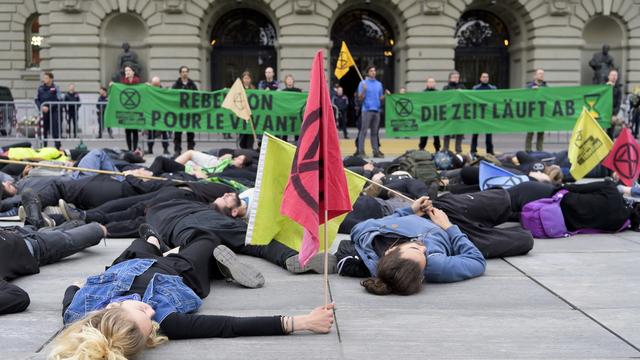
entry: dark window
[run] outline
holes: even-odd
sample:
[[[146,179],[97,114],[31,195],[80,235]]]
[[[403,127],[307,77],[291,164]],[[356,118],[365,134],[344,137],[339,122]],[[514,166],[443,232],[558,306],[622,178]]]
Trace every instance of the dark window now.
[[[489,12],[480,10],[472,10],[464,13],[458,22],[455,36],[457,43],[457,47],[455,51],[455,65],[461,76],[461,82],[468,88],[478,83],[482,72],[489,72],[490,82],[500,88],[509,88],[509,34],[503,21],[495,15]]]
[[[25,31],[26,66],[28,68],[40,68],[40,51],[42,44],[43,39],[39,32],[39,15],[35,14],[29,18],[26,24]]]
[[[250,9],[237,9],[224,14],[216,24],[213,29],[210,42],[211,46],[211,78],[212,90],[230,86],[246,70],[250,71],[253,79],[253,84],[257,87],[258,82],[264,78],[264,69],[270,66],[277,72],[277,54],[275,46],[277,35],[274,27],[267,17],[257,11]]]

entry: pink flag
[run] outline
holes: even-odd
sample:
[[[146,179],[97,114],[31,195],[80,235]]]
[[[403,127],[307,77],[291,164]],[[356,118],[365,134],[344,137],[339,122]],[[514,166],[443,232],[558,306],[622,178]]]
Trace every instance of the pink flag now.
[[[288,183],[285,189],[281,206],[281,213],[303,226],[305,230],[299,257],[301,265],[305,265],[309,259],[317,253],[319,246],[319,226],[325,222],[324,210],[328,212],[327,221],[352,210],[343,166],[334,116],[325,75],[323,51],[319,49],[314,58],[311,73],[310,89],[299,139]]]

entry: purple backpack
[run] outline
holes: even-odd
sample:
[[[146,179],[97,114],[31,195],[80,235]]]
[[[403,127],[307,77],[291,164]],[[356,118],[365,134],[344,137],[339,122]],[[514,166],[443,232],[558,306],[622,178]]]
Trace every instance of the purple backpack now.
[[[522,227],[530,231],[534,238],[555,238],[566,237],[580,233],[587,234],[601,233],[605,231],[594,229],[580,229],[572,232],[567,230],[564,220],[560,205],[561,200],[568,190],[562,189],[556,193],[553,197],[541,199],[528,203],[524,206],[521,215],[521,223]],[[628,219],[618,231],[621,231],[629,227],[630,223]]]

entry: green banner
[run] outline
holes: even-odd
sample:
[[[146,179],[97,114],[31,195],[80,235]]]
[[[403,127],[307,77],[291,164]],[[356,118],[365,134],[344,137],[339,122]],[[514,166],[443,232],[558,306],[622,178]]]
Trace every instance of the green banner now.
[[[178,90],[153,87],[145,84],[133,85],[114,84],[110,87],[105,116],[105,127],[188,132],[233,133],[252,134],[251,125],[228,110],[220,107],[229,89],[225,89],[211,92]],[[252,111],[252,117],[257,134],[267,132],[278,135],[298,134],[304,113],[307,94],[295,92],[255,90],[247,90],[247,98]]]
[[[603,128],[610,128],[612,109],[612,87],[605,85],[591,85],[575,87],[549,87],[533,89],[436,91],[387,95],[385,101],[386,135],[393,137],[439,135],[529,132],[559,130],[572,130],[583,107],[586,107]]]

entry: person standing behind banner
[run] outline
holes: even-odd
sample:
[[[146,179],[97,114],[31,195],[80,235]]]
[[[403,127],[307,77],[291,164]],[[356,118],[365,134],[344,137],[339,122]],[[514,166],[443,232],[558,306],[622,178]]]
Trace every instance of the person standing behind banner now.
[[[525,85],[528,88],[535,89],[541,87],[547,87],[547,84],[544,80],[544,69],[536,69],[533,80]],[[536,151],[543,151],[544,137],[544,131],[540,131],[542,132],[537,132],[536,147]],[[533,132],[529,132],[526,136],[525,147],[525,151],[529,152],[532,151]]]
[[[348,139],[347,124],[347,110],[349,105],[349,101],[348,97],[344,94],[343,89],[340,85],[336,88],[336,92],[332,98],[332,103],[338,110],[336,115],[338,121],[339,127],[343,133],[344,139]]]
[[[607,133],[610,138],[614,140],[615,134],[615,129],[617,125],[621,125],[622,123],[621,119],[619,119],[618,114],[620,111],[622,99],[622,91],[621,89],[622,85],[618,81],[618,70],[611,70],[608,75],[608,81],[605,83],[613,88],[613,94],[612,111],[611,126],[607,129]]]
[[[357,151],[353,156],[366,157],[364,146],[367,133],[370,127],[371,131],[371,144],[373,151],[373,157],[381,158],[385,156],[379,149],[380,144],[378,135],[380,123],[380,118],[381,104],[384,99],[384,92],[382,83],[376,79],[376,66],[370,65],[366,69],[367,78],[361,81],[358,87],[358,98],[362,101],[360,130],[357,141]]]
[[[102,86],[99,90],[99,95],[96,106],[97,111],[98,129],[98,139],[102,138],[102,132],[105,125],[104,121],[104,117],[108,100],[108,93],[106,88]],[[107,128],[109,136],[109,138],[113,139],[112,130],[111,128]]]
[[[170,155],[168,148],[169,144],[168,135],[168,131],[154,130],[148,130],[148,153],[153,154],[154,141],[157,136],[160,135],[162,139],[163,155]],[[161,81],[158,76],[154,76],[151,80],[150,85],[155,87],[162,88]]]
[[[189,67],[182,65],[179,69],[179,77],[173,85],[171,89],[176,89],[196,91],[199,90],[195,83],[189,77]],[[182,132],[176,131],[178,132],[174,132],[174,152],[177,157],[182,151]],[[187,146],[188,150],[193,150],[195,147],[195,132],[187,132]]]
[[[272,90],[274,91],[279,89],[279,82],[275,79],[275,75],[274,70],[272,67],[267,67],[265,70],[265,79],[260,81],[258,85],[258,89],[263,90]]]
[[[37,107],[41,110],[44,127],[43,131],[44,139],[48,138],[50,134],[56,139],[60,138],[60,125],[59,120],[60,110],[59,105],[43,105],[46,103],[59,103],[62,99],[62,94],[60,90],[53,81],[54,77],[52,72],[44,72],[42,79],[42,84],[38,87],[35,102]],[[54,143],[56,148],[60,149],[61,145],[61,141],[57,140]],[[47,147],[47,142],[45,139],[42,146]]]
[[[284,79],[284,81],[285,87],[280,91],[297,92],[301,92],[303,91],[299,88],[295,87],[295,80],[292,74],[287,74]],[[280,138],[285,141],[288,141],[288,137],[287,135],[283,135],[278,138]],[[295,138],[296,144],[299,137],[300,136],[296,135]]]
[[[432,76],[427,78],[426,86],[423,92],[437,91],[436,86],[436,81]],[[421,136],[419,143],[419,150],[425,150],[428,142],[428,136]],[[434,136],[433,144],[436,152],[440,151],[441,144],[440,143],[440,136]]]
[[[68,136],[71,137],[71,130],[73,126],[73,137],[76,138],[77,136],[77,122],[78,110],[80,106],[80,98],[79,94],[75,91],[75,84],[69,84],[68,89],[64,97],[64,101],[68,103],[65,105],[66,114],[69,127]],[[68,102],[75,102],[71,104]]]
[[[138,147],[138,138],[139,134],[138,129],[125,129],[125,135],[128,151],[135,151]],[[140,83],[140,79],[135,73],[132,67],[128,65],[124,67],[124,72],[125,76],[121,78],[121,83],[131,85]]]
[[[489,83],[489,74],[486,72],[482,72],[480,78],[480,83],[475,85],[472,89],[475,90],[496,90],[497,87]],[[492,133],[486,133],[485,137],[486,153],[493,155],[494,153],[494,149],[492,141]],[[471,154],[475,156],[477,154],[478,134],[473,134],[471,144]]]
[[[460,78],[459,72],[455,70],[449,73],[448,84],[443,87],[443,91],[450,90],[456,90],[465,89],[465,86],[459,82]],[[462,142],[464,137],[463,133],[455,135],[455,152],[459,154],[462,153]],[[451,135],[444,135],[444,150],[449,152],[449,146]]]
[[[239,142],[238,146],[243,149],[253,149],[254,139],[252,134],[238,134],[238,142]],[[241,80],[245,89],[245,90],[256,89],[252,82],[252,76],[249,70],[245,70],[242,74]]]

